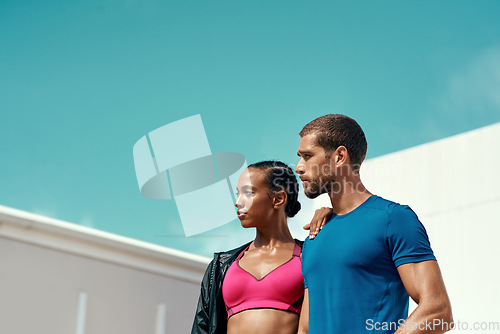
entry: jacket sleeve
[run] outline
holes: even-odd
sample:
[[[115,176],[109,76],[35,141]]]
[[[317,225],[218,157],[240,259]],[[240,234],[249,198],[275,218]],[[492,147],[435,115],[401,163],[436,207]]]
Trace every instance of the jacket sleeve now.
[[[209,334],[209,320],[210,295],[210,291],[212,287],[212,282],[214,266],[214,260],[212,260],[208,266],[205,272],[201,285],[201,290],[197,306],[193,324],[191,334]]]

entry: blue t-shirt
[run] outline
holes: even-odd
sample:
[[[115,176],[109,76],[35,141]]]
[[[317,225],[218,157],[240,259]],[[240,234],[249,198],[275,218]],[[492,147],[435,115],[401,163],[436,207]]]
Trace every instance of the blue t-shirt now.
[[[334,215],[313,240],[307,238],[303,246],[302,265],[305,286],[309,294],[309,334],[329,334],[393,333],[401,322],[407,318],[409,297],[404,287],[396,268],[403,264],[431,260],[435,260],[425,229],[413,211],[409,208],[373,195],[358,207],[345,215]]]

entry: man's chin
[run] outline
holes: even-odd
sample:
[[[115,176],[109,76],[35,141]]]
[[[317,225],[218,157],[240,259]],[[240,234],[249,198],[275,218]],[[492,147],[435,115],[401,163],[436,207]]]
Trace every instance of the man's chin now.
[[[316,192],[308,190],[304,190],[304,193],[308,198],[313,199],[317,198],[320,194],[319,192]]]

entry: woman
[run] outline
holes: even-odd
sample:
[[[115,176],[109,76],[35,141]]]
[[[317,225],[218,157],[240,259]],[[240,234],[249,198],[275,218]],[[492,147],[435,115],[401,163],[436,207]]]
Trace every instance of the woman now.
[[[293,217],[300,209],[300,204],[297,200],[298,194],[298,185],[296,177],[291,168],[279,161],[265,161],[250,165],[240,176],[237,187],[238,195],[236,203],[238,217],[243,228],[256,228],[256,236],[253,241],[233,250],[215,254],[205,273],[202,283],[201,292],[191,333],[230,334],[260,333],[265,334],[297,334],[298,323],[304,288],[300,262],[301,242],[293,239],[287,225],[287,217]]]

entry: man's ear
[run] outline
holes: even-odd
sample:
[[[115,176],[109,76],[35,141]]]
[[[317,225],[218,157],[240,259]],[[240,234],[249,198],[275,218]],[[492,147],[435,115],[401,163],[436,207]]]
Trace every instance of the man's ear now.
[[[285,191],[281,190],[279,191],[274,193],[273,201],[273,205],[275,209],[277,209],[286,204],[287,199],[287,195]]]
[[[345,146],[339,146],[335,151],[333,155],[334,161],[333,161],[336,167],[339,167],[349,163],[349,157],[347,149]]]

